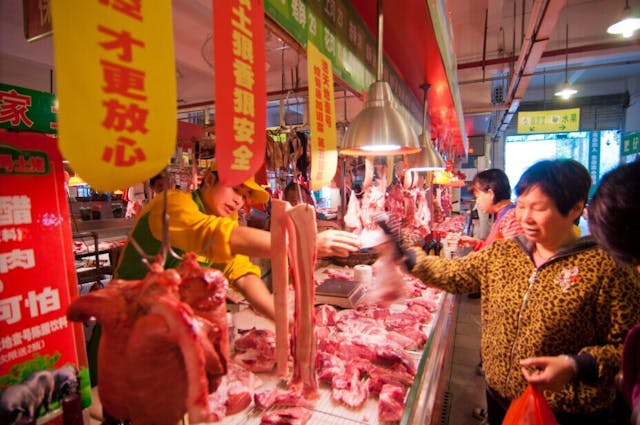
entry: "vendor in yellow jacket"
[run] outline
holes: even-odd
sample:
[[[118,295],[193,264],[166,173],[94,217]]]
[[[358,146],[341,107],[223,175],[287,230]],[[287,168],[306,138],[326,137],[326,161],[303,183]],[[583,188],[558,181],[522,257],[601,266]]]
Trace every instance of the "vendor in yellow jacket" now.
[[[190,251],[199,255],[202,264],[222,270],[231,285],[241,292],[255,309],[264,316],[273,319],[275,314],[272,296],[261,278],[261,269],[250,261],[249,256],[266,258],[270,256],[271,245],[269,232],[239,225],[238,212],[247,202],[266,203],[270,196],[252,177],[239,186],[232,187],[220,183],[215,161],[204,175],[199,189],[191,193],[174,190],[165,191],[169,218],[169,240],[172,248],[179,256]],[[162,240],[163,195],[155,197],[139,214],[116,270],[116,277],[120,279],[142,279],[148,270],[130,240],[134,239],[147,255],[156,255],[160,252]],[[348,232],[332,230],[319,233],[316,242],[317,256],[346,256],[359,249],[358,237]],[[165,263],[165,268],[174,268],[181,261],[169,255]]]

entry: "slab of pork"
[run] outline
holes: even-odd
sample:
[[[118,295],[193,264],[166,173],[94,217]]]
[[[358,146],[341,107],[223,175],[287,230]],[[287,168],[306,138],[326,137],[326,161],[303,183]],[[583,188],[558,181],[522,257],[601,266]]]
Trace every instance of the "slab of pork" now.
[[[207,400],[209,392],[214,390],[227,370],[228,336],[224,298],[227,282],[219,271],[199,268],[194,255],[188,255],[180,270],[164,270],[157,264],[142,281],[114,280],[104,288],[82,296],[73,301],[66,314],[71,321],[86,321],[95,316],[102,329],[98,355],[99,392],[104,410],[114,417],[131,420],[135,424],[175,424],[188,412],[191,422],[202,422],[212,419]]]

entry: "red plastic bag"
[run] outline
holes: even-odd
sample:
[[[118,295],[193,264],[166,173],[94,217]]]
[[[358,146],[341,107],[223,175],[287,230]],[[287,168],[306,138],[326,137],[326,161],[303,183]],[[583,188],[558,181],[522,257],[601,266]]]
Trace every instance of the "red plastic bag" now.
[[[543,394],[537,391],[530,385],[520,397],[512,401],[504,419],[501,425],[558,425],[558,424]]]

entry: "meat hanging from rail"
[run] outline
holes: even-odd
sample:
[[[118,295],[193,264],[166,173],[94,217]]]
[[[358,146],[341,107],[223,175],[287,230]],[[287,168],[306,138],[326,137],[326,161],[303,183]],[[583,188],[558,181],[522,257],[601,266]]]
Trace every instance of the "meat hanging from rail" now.
[[[225,299],[227,281],[219,270],[199,267],[195,254],[187,254],[178,269],[163,270],[157,261],[144,279],[132,281],[114,280],[102,289],[82,296],[73,301],[67,312],[69,320],[84,322],[95,316],[102,329],[98,355],[99,394],[104,410],[114,417],[129,420],[134,424],[176,424],[187,412],[191,422],[205,422],[214,419],[208,403],[209,393],[215,391],[228,368],[229,344]]]

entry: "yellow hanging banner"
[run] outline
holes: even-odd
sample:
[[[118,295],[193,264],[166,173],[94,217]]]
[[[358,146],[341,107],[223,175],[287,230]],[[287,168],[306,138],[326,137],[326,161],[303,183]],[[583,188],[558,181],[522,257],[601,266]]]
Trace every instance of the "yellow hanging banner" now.
[[[580,127],[580,108],[573,108],[569,109],[551,110],[518,112],[517,117],[517,130],[518,134],[536,133],[545,133],[566,132],[579,131]]]
[[[98,0],[53,0],[51,6],[53,29],[58,112],[58,132],[60,149],[75,171],[93,188],[100,191],[109,191],[134,185],[152,177],[168,164],[176,143],[176,91],[171,2],[167,1],[140,0],[133,2]]]
[[[309,118],[311,130],[310,144],[311,148],[311,188],[316,191],[329,184],[335,175],[337,167],[337,137],[335,121],[335,110],[332,67],[331,62],[309,41],[307,45],[308,78],[309,82]]]

